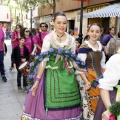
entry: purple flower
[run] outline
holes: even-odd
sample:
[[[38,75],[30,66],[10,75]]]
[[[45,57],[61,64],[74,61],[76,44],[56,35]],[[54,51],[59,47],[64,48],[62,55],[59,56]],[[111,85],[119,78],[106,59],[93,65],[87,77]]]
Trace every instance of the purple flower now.
[[[99,82],[99,78],[98,77],[95,81]]]
[[[65,53],[69,53],[69,50],[65,50]]]
[[[77,61],[81,61],[81,60],[78,56],[76,59]]]
[[[98,84],[99,83],[95,83],[94,86],[96,88]]]
[[[47,55],[48,55],[48,52],[45,52],[42,54]]]
[[[40,62],[43,61],[43,58],[40,58],[39,60]]]
[[[62,49],[60,48],[58,48],[58,54],[61,54],[62,53]]]
[[[75,63],[79,65],[80,63],[81,62],[77,62]]]
[[[54,52],[54,50],[55,49],[51,48],[50,47],[49,52],[53,53],[51,52]]]
[[[84,67],[85,63],[83,60],[81,63]]]
[[[35,76],[32,75],[27,76],[30,78],[28,79],[31,79]]]
[[[56,54],[53,54],[53,56],[56,56]]]
[[[38,58],[38,54],[35,58],[36,61]]]
[[[69,58],[71,59],[69,60],[73,62],[73,58]]]
[[[37,71],[37,69],[34,69],[34,73],[38,72]]]
[[[31,62],[30,65],[30,67],[34,66],[34,62]]]
[[[71,57],[75,57],[75,53],[73,52],[72,51]]]
[[[44,55],[44,52],[41,52],[40,55]]]
[[[64,56],[67,58],[69,58],[69,56],[67,55]]]

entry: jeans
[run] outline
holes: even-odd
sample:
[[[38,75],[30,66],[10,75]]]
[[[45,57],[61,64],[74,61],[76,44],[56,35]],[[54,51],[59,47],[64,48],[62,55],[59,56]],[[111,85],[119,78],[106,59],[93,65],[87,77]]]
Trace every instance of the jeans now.
[[[1,76],[5,76],[4,67],[4,52],[2,51],[0,51],[0,66]]]
[[[24,87],[28,86],[27,81],[27,76],[22,75],[21,70],[20,72],[17,68],[18,73],[17,74],[17,86],[20,87],[21,85],[21,76],[23,76],[23,87]]]

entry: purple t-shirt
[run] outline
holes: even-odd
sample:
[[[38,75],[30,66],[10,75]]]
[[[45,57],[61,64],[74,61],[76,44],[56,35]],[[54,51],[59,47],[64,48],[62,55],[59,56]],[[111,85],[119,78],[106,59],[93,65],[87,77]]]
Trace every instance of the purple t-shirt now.
[[[18,33],[16,32],[12,32],[11,40],[12,38],[12,40],[16,39],[12,44],[12,48],[16,47],[19,43]]]
[[[5,50],[3,48],[4,37],[4,33],[1,27],[0,30],[0,51],[1,51]]]
[[[108,42],[109,42],[111,38],[112,38],[114,37],[110,34],[108,34],[104,36],[102,41],[102,45],[105,46],[106,46]]]
[[[24,47],[22,48],[20,48],[20,52],[23,57],[24,53]]]
[[[25,45],[28,49],[28,50],[31,55],[33,49],[32,46],[33,48],[35,43],[36,45],[36,40],[33,36],[32,38],[33,42],[33,46],[32,44],[31,37],[27,37],[29,38],[26,38],[26,42]]]
[[[39,46],[42,47],[42,45],[40,41],[39,33],[37,34],[36,35],[36,41]],[[41,36],[43,42],[45,36],[50,33],[48,32],[48,30],[47,32],[41,33]],[[38,54],[40,51],[38,48],[37,50]]]

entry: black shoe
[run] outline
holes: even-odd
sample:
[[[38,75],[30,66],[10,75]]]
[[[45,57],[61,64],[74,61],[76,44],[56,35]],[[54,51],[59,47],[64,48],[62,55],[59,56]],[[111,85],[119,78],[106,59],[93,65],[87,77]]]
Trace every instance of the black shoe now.
[[[7,78],[4,76],[3,75],[2,80],[5,82],[7,82]]]

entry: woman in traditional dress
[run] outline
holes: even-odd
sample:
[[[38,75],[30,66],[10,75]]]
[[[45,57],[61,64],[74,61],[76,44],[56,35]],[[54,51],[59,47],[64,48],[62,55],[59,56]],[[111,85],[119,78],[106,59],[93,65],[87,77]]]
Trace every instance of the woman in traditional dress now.
[[[53,50],[58,50],[58,52],[62,55],[53,53],[49,58],[44,58],[44,60],[40,63],[37,74],[36,73],[35,81],[30,91],[27,95],[24,106],[24,111],[22,116],[22,120],[74,120],[72,119],[78,120],[80,119],[82,111],[81,112],[81,107],[80,103],[81,103],[79,90],[78,85],[76,78],[74,74],[74,68],[75,68],[80,71],[86,72],[85,70],[78,68],[76,63],[73,60],[71,63],[67,55],[65,59],[65,57],[61,52],[61,51],[65,51],[66,53],[70,51],[74,51],[75,54],[75,41],[73,37],[67,33],[64,31],[66,31],[67,23],[67,19],[64,13],[62,12],[57,12],[54,17],[54,24],[55,30],[53,31],[49,34],[45,36],[43,43],[41,54],[44,53],[42,52],[48,53],[49,49]]]
[[[112,103],[114,103],[116,101],[120,101],[120,73],[119,74],[120,70],[120,49],[119,49],[117,54],[116,54],[111,57],[110,58],[106,64],[106,68],[104,73],[103,76],[104,77],[99,80],[100,85],[99,83],[99,85],[101,97],[99,100],[98,104],[96,109],[95,116],[94,120],[109,120],[109,118],[111,114],[108,110]],[[118,116],[117,120],[120,120],[120,116]],[[117,96],[116,94],[117,92]]]
[[[83,90],[81,90],[82,97],[83,101],[83,116],[84,120],[93,120],[95,109],[96,111],[96,107],[99,97],[100,93],[99,88],[96,87],[96,88],[91,87],[91,82],[92,82],[97,78],[101,77],[101,76],[103,72],[103,68],[105,68],[105,56],[103,51],[102,50],[102,46],[100,42],[96,40],[98,40],[101,34],[101,25],[100,27],[99,25],[95,23],[91,25],[88,32],[89,38],[89,40],[84,42],[80,47],[79,51],[78,52],[78,57],[82,59],[81,60],[85,62],[86,68],[88,72],[88,74],[86,77],[85,75],[81,73],[81,74],[79,77],[79,72],[76,72],[77,75],[78,73],[78,80],[82,81],[81,82],[81,84],[83,88]],[[80,76],[82,76],[81,77],[83,81],[80,80]]]

